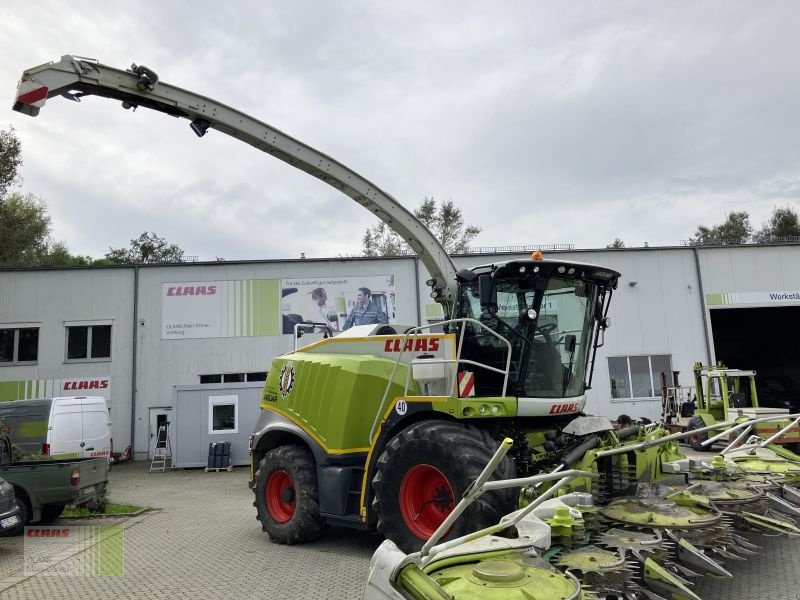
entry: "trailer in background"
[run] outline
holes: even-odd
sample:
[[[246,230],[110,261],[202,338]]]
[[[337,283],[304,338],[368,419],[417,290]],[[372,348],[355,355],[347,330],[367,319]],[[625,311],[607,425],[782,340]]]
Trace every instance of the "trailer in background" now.
[[[173,386],[172,425],[170,429],[172,452],[172,466],[177,468],[208,467],[209,444],[230,442],[230,465],[235,466],[249,465],[249,438],[260,412],[259,404],[263,386],[262,382],[192,385]]]

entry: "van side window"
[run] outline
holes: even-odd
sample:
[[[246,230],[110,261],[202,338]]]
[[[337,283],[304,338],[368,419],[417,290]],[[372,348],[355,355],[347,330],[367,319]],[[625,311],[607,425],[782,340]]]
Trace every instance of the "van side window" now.
[[[39,327],[5,327],[0,329],[0,365],[27,363],[26,364],[36,363],[38,359],[38,351]]]
[[[67,326],[67,347],[66,356],[67,360],[78,360],[107,359],[111,358],[111,325],[89,325],[87,326]]]

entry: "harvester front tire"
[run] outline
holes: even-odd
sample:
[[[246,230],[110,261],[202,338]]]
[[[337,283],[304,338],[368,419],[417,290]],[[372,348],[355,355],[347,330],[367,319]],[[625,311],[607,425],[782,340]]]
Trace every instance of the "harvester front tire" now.
[[[414,424],[391,439],[377,461],[376,472],[372,482],[374,497],[372,505],[378,517],[377,529],[406,553],[418,551],[460,500],[465,490],[479,475],[499,445],[487,432],[466,424],[436,420],[429,420]],[[501,517],[516,508],[516,493],[512,490],[500,490],[481,495],[454,524],[444,539],[451,539],[497,523]],[[514,471],[512,462],[505,458],[491,479],[514,477]]]
[[[706,446],[701,445],[704,441],[708,439],[708,434],[705,432],[695,434],[688,438],[688,440],[693,450],[704,452],[711,452],[713,444]],[[706,426],[702,418],[698,416],[694,416],[690,420],[687,427],[689,431],[706,427]]]
[[[281,544],[291,544],[308,542],[319,536],[326,524],[320,514],[316,467],[312,456],[307,449],[296,445],[284,445],[268,451],[259,463],[259,467],[255,474],[255,504],[260,522],[272,541]]]

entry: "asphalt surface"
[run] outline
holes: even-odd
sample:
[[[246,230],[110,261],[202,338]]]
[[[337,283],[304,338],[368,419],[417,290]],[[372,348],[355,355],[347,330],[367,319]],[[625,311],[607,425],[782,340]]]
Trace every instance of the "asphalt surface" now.
[[[252,493],[247,487],[248,470],[239,467],[232,472],[210,472],[187,470],[149,474],[145,462],[117,466],[110,474],[110,495],[113,501],[157,508],[140,516],[103,521],[124,526],[124,573],[119,576],[23,576],[23,538],[0,538],[0,599],[52,600],[82,598],[191,599],[341,599],[360,598],[367,574],[370,557],[381,541],[377,535],[333,528],[314,543],[298,546],[283,546],[270,543],[255,519]],[[800,540],[761,537],[753,540],[764,548],[758,557],[726,565],[735,575],[735,580],[697,580],[694,589],[703,600],[800,599]],[[97,520],[71,521],[60,519],[54,526],[97,524]],[[77,555],[65,559],[65,564],[83,557]]]

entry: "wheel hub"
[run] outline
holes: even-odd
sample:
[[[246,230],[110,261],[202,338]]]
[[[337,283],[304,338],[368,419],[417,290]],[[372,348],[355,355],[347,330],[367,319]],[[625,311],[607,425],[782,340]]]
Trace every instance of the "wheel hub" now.
[[[408,471],[401,482],[399,494],[399,502],[401,514],[407,527],[414,535],[423,540],[428,540],[454,508],[454,495],[453,490],[446,476],[437,468],[431,465],[421,464],[415,466]]]
[[[270,517],[278,523],[285,523],[292,519],[295,512],[296,504],[296,499],[293,480],[291,476],[286,470],[278,469],[269,474],[265,488],[265,494],[266,504]]]

